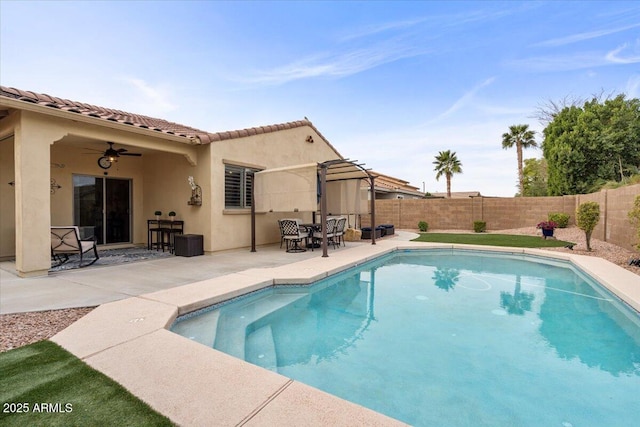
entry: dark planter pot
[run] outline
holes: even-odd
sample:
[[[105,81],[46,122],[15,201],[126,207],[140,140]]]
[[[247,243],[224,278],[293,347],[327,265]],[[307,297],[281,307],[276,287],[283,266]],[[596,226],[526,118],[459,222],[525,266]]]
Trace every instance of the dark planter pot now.
[[[554,233],[554,229],[544,229],[543,227],[542,232],[545,239],[548,237],[553,237]]]

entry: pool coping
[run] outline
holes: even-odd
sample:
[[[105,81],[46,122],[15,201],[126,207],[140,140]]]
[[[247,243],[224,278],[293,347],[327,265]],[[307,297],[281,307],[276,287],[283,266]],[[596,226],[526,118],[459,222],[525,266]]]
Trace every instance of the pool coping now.
[[[339,256],[313,258],[278,267],[251,269],[101,305],[79,321],[54,336],[52,340],[91,366],[117,381],[156,410],[180,425],[369,425],[374,426],[405,425],[396,420],[270,371],[258,367],[175,334],[167,330],[178,316],[269,286],[285,284],[308,284],[366,262],[396,250],[415,249],[459,249],[533,255],[572,262],[578,268],[591,276],[640,313],[640,277],[602,258],[544,250],[468,245],[389,241],[371,245],[364,245],[342,250]]]

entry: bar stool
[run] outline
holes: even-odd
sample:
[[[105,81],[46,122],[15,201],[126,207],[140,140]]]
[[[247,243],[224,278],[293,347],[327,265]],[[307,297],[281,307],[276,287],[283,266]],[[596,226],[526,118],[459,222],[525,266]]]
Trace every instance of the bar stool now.
[[[168,247],[168,243],[165,240],[165,235],[168,229],[162,226],[160,221],[148,220],[148,249],[150,250],[154,248],[159,251],[161,248],[164,253],[165,247]],[[154,228],[153,225],[157,225]]]
[[[171,221],[168,225],[170,226],[164,228],[164,234],[167,239],[166,243],[167,247],[171,253],[174,253],[175,247],[175,235],[179,235],[183,234],[184,226],[184,221]]]

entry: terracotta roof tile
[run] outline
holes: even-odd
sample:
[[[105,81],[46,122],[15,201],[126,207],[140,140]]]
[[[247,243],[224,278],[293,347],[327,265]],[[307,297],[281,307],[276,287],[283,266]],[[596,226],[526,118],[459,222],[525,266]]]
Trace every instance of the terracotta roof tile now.
[[[227,140],[307,126],[311,127],[325,142],[331,146],[329,142],[313,125],[307,118],[292,122],[221,132],[209,132],[165,120],[94,105],[60,98],[45,94],[41,94],[10,87],[0,86],[0,97],[13,99],[80,114],[90,117],[120,123],[151,130],[171,135],[176,135],[191,139],[197,138],[203,144],[219,141]]]

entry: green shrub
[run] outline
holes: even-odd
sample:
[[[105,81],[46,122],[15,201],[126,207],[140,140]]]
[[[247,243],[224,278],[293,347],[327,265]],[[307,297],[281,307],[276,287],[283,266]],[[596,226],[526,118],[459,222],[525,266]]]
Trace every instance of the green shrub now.
[[[640,195],[635,197],[633,208],[628,212],[628,216],[633,225],[636,227],[636,230],[638,242],[636,247],[640,250]]]
[[[421,232],[426,232],[428,229],[428,223],[424,221],[420,221],[418,224],[418,227]]]
[[[484,221],[474,221],[473,226],[474,232],[479,233],[485,232],[486,230],[486,222]]]
[[[586,202],[581,204],[580,204],[576,210],[576,223],[579,228],[585,232],[587,250],[591,251],[590,241],[591,235],[597,224],[599,222],[600,214],[599,204],[596,202]]]
[[[548,220],[551,221],[555,222],[558,226],[558,228],[566,228],[568,225],[570,217],[568,214],[564,213],[549,213],[548,216]]]

